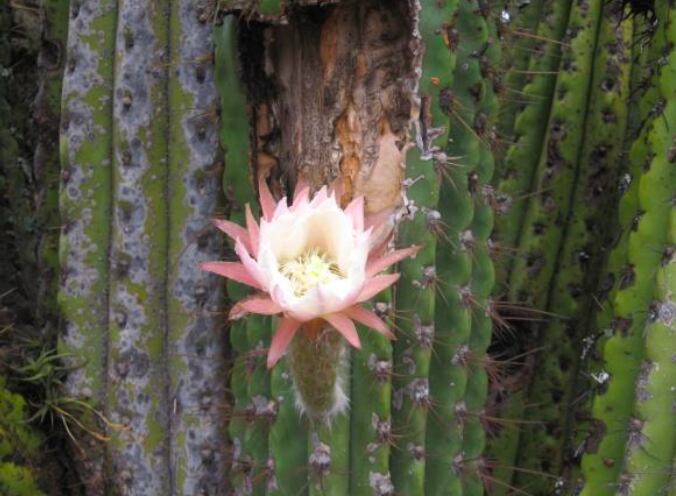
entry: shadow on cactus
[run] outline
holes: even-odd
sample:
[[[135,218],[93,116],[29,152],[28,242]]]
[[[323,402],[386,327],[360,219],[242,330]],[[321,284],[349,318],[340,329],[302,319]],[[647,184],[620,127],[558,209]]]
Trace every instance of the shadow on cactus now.
[[[365,218],[363,197],[357,197],[344,208],[340,207],[338,198],[342,196],[338,186],[323,187],[311,198],[309,186],[300,181],[290,206],[285,198],[276,203],[263,179],[259,183],[260,201],[263,213],[260,224],[256,222],[248,204],[246,208],[246,229],[230,221],[216,219],[213,223],[235,241],[235,251],[241,262],[206,262],[201,265],[202,269],[250,286],[259,292],[236,303],[230,311],[230,319],[238,319],[248,314],[279,315],[280,321],[268,351],[267,364],[271,369],[288,349],[297,407],[312,420],[328,423],[348,407],[346,341],[357,349],[362,347],[354,322],[362,324],[394,340],[386,323],[375,313],[361,305],[394,283],[400,274],[379,274],[391,265],[416,253],[420,247],[414,246],[386,253],[391,238],[390,211]]]

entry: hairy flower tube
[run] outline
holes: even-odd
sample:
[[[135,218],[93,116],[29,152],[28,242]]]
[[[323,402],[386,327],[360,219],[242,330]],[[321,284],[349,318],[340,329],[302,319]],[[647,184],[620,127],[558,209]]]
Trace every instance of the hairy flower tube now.
[[[357,197],[344,209],[340,207],[333,188],[322,187],[312,198],[308,187],[300,183],[289,206],[286,197],[275,203],[265,181],[261,179],[259,186],[262,217],[257,224],[250,207],[246,205],[246,228],[227,220],[214,220],[215,225],[234,240],[239,262],[203,262],[202,269],[250,286],[258,292],[234,304],[230,314],[230,319],[237,319],[249,314],[280,315],[279,325],[273,336],[267,358],[267,367],[272,367],[286,351],[298,331],[303,328],[310,334],[326,324],[337,331],[354,347],[360,348],[360,341],[354,324],[358,322],[388,337],[394,338],[385,322],[362,304],[398,280],[399,274],[379,274],[391,265],[417,252],[420,247],[414,246],[386,253],[387,242],[377,241],[375,234],[383,219],[365,219],[363,197]]]

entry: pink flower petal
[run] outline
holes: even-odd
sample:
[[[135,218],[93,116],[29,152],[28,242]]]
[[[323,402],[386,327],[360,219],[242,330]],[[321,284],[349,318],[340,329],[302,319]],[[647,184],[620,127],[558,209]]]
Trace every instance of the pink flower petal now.
[[[251,249],[251,242],[249,232],[243,227],[233,222],[226,220],[216,219],[212,219],[211,221],[213,225],[226,234],[234,240],[240,239],[244,242],[247,249]]]
[[[247,314],[252,313],[264,315],[273,315],[281,312],[282,308],[270,299],[270,297],[266,295],[254,295],[237,302],[232,308],[229,314],[229,319],[234,320],[241,318]]]
[[[281,357],[283,355],[298,329],[301,323],[291,318],[284,317],[282,318],[278,327],[273,336],[267,359],[267,367],[271,369]]]
[[[360,232],[364,230],[364,196],[358,196],[351,201],[349,205],[345,208],[345,212],[352,220],[353,225],[356,230]]]
[[[253,215],[249,204],[247,203],[245,207],[247,229],[250,242],[249,250],[254,257],[258,257],[259,241],[259,226],[256,221]]]
[[[243,264],[235,262],[215,262],[204,262],[200,264],[200,268],[205,271],[211,272],[258,289],[262,289],[259,283],[250,273]]]
[[[321,317],[333,326],[336,330],[342,334],[351,345],[360,350],[361,346],[359,337],[354,324],[351,319],[340,313],[336,313],[334,314],[329,314]]]
[[[357,305],[347,309],[342,312],[352,319],[375,330],[390,339],[396,339],[394,335],[383,320],[378,317],[375,313],[359,305]]]
[[[274,212],[275,206],[275,202],[270,191],[266,181],[262,176],[259,179],[259,197],[260,203],[264,218],[268,221],[272,219]]]
[[[383,290],[396,282],[399,278],[400,274],[396,273],[394,274],[385,274],[376,276],[368,280],[356,300],[356,302],[362,302],[367,300],[378,294]]]
[[[249,254],[246,248],[239,238],[235,243],[235,252],[239,257],[242,263],[248,272],[258,283],[258,287],[267,290],[266,279],[262,275],[257,263]]]
[[[423,246],[418,245],[414,245],[404,249],[396,250],[381,258],[368,262],[366,270],[367,272],[367,277],[372,277],[385,269],[391,265],[417,253]]]

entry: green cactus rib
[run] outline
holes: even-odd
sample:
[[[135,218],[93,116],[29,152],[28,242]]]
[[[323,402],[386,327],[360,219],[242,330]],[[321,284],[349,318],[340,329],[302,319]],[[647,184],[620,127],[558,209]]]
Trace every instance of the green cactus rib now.
[[[611,320],[602,314],[599,318],[600,323],[610,320],[607,329],[613,335],[602,344],[604,367],[610,378],[606,391],[595,396],[592,412],[597,419],[600,440],[594,450],[584,455],[582,462],[585,485],[581,495],[613,495],[618,487],[631,486],[632,481],[620,476],[625,449],[634,442],[641,442],[641,432],[632,416],[636,393],[635,384],[640,375],[644,351],[644,330],[650,302],[654,295],[655,278],[663,255],[674,194],[675,181],[671,156],[673,147],[671,125],[676,117],[676,107],[672,95],[674,91],[673,70],[673,50],[669,55],[667,63],[656,76],[660,95],[667,100],[659,112],[653,113],[652,119],[632,148],[631,160],[635,167],[647,167],[636,187],[623,197],[620,212],[620,223],[623,214],[628,217],[627,206],[635,205],[633,220],[622,224],[628,227],[626,238],[619,240],[627,245],[616,250],[622,258],[626,257],[625,272],[611,298]],[[676,36],[675,25],[667,19],[673,19],[673,13],[664,5],[657,14],[664,27],[663,37],[657,36],[657,40],[665,38],[673,43]]]
[[[391,399],[392,387],[391,380],[392,346],[388,338],[359,325],[362,348],[359,352],[352,354],[350,428],[350,483],[349,494],[356,496],[369,496],[386,493],[392,488],[389,470],[390,449],[392,440],[391,433]],[[377,299],[373,309],[386,320],[391,317],[392,299],[391,291],[384,291]]]
[[[486,435],[481,417],[488,395],[488,375],[486,369],[486,352],[490,344],[492,335],[492,323],[490,295],[495,281],[495,274],[488,243],[494,223],[492,202],[493,192],[490,185],[495,167],[491,136],[497,114],[498,104],[494,81],[489,77],[500,62],[501,53],[494,19],[489,11],[485,20],[488,32],[482,67],[483,96],[474,123],[475,134],[483,139],[476,170],[470,173],[470,183],[474,204],[474,215],[470,226],[471,238],[469,245],[472,256],[472,274],[469,290],[472,305],[471,332],[468,344],[468,375],[464,398],[464,406],[468,414],[464,421],[462,457],[463,461],[463,494],[467,496],[484,495],[484,468],[481,460],[486,444]]]
[[[482,487],[477,464],[463,453],[466,441],[472,450],[481,443],[483,433],[478,423],[480,407],[474,409],[480,401],[481,374],[477,373],[471,381],[472,367],[477,363],[472,356],[471,346],[473,317],[486,311],[472,295],[472,272],[476,254],[480,254],[482,241],[487,239],[491,227],[483,230],[476,245],[471,227],[476,214],[477,226],[486,221],[484,209],[475,210],[474,194],[482,195],[482,166],[486,166],[487,178],[491,177],[492,159],[489,152],[492,117],[483,112],[483,104],[493,105],[493,83],[490,76],[493,63],[490,21],[482,16],[479,3],[465,2],[459,5],[457,18],[458,46],[453,93],[456,99],[451,106],[451,131],[447,154],[458,158],[459,164],[452,169],[450,180],[442,183],[438,209],[444,222],[446,243],[440,241],[436,255],[437,278],[440,285],[435,314],[435,339],[430,370],[430,394],[434,412],[428,421],[426,487],[427,494],[462,494],[466,490],[473,494]],[[476,442],[464,437],[465,427]],[[477,267],[477,277],[481,277],[484,267]],[[468,384],[472,390],[469,394],[470,407],[467,403]],[[482,263],[490,263],[487,258],[479,257]]]
[[[58,299],[63,321],[59,350],[69,355],[68,365],[78,368],[68,378],[65,391],[69,396],[90,398],[94,406],[101,409],[105,402],[109,304],[109,256],[111,229],[112,157],[112,108],[113,68],[117,11],[116,1],[86,1],[71,5],[66,68],[63,84],[62,113],[62,130],[60,140],[62,179],[59,202],[63,227],[60,238],[59,251],[61,282]],[[100,485],[103,474],[101,456],[94,456],[86,471],[85,484]]]
[[[37,310],[39,318],[51,318],[59,313],[57,304],[59,264],[58,253],[60,216],[59,211],[59,193],[60,171],[58,144],[58,124],[60,120],[62,84],[67,39],[68,23],[69,1],[57,0],[44,0],[40,5],[42,24],[42,47],[38,57],[39,87],[34,103],[35,122],[39,129],[37,136],[33,165],[33,170],[38,187],[35,206],[38,237],[36,248],[41,279],[38,292]],[[55,49],[57,56],[53,56]]]
[[[415,243],[423,245],[415,258],[402,261],[399,265],[401,277],[396,286],[394,304],[397,311],[395,322],[398,340],[394,343],[392,361],[378,361],[374,373],[386,381],[392,379],[391,436],[395,443],[390,453],[390,477],[396,493],[407,494],[423,494],[425,481],[425,450],[426,422],[429,405],[428,373],[432,346],[434,339],[434,317],[435,295],[437,290],[435,265],[437,238],[443,223],[436,208],[439,197],[439,176],[449,173],[449,161],[444,149],[449,137],[449,119],[443,108],[453,86],[453,72],[456,59],[453,51],[455,34],[454,17],[457,7],[457,1],[438,2],[427,0],[421,3],[419,30],[426,48],[422,64],[420,121],[416,123],[417,138],[421,146],[411,151],[407,161],[406,193],[408,214],[399,229],[399,242],[403,247]],[[372,419],[378,422],[390,422],[389,418]]]
[[[149,57],[148,53],[158,53],[167,44],[168,28],[166,19],[156,7],[139,2],[118,2],[118,14],[113,96],[113,182],[109,297],[107,415],[113,422],[124,425],[124,429],[114,431],[106,448],[112,457],[107,475],[112,480],[120,473],[125,483],[149,492],[171,493],[170,486],[167,439],[169,425],[163,414],[169,408],[159,391],[163,391],[164,333],[167,319],[164,303],[166,288],[165,274],[167,269],[166,249],[168,224],[164,192],[166,188],[167,120],[165,101],[165,72],[157,71],[153,77],[150,69],[153,64],[159,65],[163,61]]]
[[[307,494],[308,486],[307,472],[304,468],[308,463],[308,439],[305,421],[299,414],[295,404],[293,386],[286,360],[282,360],[272,369],[271,386],[271,393],[278,406],[278,411],[276,420],[270,429],[269,444],[271,466],[274,471],[274,476],[268,488],[268,494],[272,496],[283,496],[287,494],[302,496]]]
[[[550,114],[562,47],[566,45],[562,41],[569,18],[571,0],[546,0],[543,9],[542,21],[538,24],[537,39],[541,41],[541,45],[531,57],[528,69],[530,82],[522,89],[523,108],[515,117],[513,136],[514,143],[509,149],[501,165],[501,173],[497,182],[498,199],[501,204],[500,214],[496,219],[493,237],[503,248],[506,254],[517,247],[525,215],[532,197],[533,184],[545,137],[546,127],[544,123],[548,122]],[[514,257],[506,255],[497,266],[499,288],[505,292]]]
[[[527,100],[523,92],[528,79],[527,74],[530,61],[538,43],[543,43],[537,37],[538,28],[547,0],[535,0],[528,2],[522,2],[518,0],[512,0],[506,4],[505,13],[509,15],[509,20],[503,20],[506,36],[502,45],[501,66],[507,68],[504,77],[500,106],[500,111],[496,125],[498,134],[502,140],[508,143],[513,140],[514,123],[517,113]],[[497,174],[494,179],[498,180]]]
[[[673,416],[669,414],[676,403],[676,258],[674,254],[676,247],[676,208],[673,204],[668,215],[666,247],[657,269],[655,294],[645,332],[645,352],[636,386],[636,399],[634,415],[627,445],[627,452],[622,482],[628,485],[626,493],[638,496],[656,495],[666,493],[672,471],[672,465],[676,449],[676,431],[673,427]],[[672,173],[669,177],[676,181],[676,175]]]
[[[310,430],[308,449],[308,496],[339,496],[350,494],[350,414],[337,415],[332,421],[331,425],[321,424],[313,426]]]
[[[629,66],[631,43],[631,19],[620,23],[617,17],[604,14],[597,43],[585,135],[573,191],[572,209],[565,229],[563,243],[558,258],[558,267],[549,288],[547,310],[558,316],[545,325],[540,336],[541,355],[529,391],[532,405],[523,419],[538,422],[524,425],[517,466],[538,473],[561,474],[564,454],[568,443],[566,421],[572,414],[570,404],[577,404],[573,383],[577,375],[580,343],[589,338],[586,321],[594,304],[592,299],[583,297],[584,293],[595,290],[603,261],[604,248],[610,241],[608,215],[613,209],[627,121],[626,99],[629,94]],[[553,490],[551,479],[523,472],[517,476],[517,486],[544,492]]]

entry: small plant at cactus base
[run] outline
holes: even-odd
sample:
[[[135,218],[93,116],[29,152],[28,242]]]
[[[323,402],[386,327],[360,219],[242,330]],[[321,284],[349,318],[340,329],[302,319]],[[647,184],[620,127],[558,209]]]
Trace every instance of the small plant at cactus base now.
[[[397,273],[379,274],[391,265],[416,253],[420,247],[412,246],[387,253],[390,238],[386,214],[365,218],[363,196],[355,197],[344,210],[339,204],[337,188],[324,186],[311,198],[309,187],[300,182],[289,206],[286,197],[275,203],[265,181],[259,181],[260,200],[263,214],[259,224],[255,220],[250,207],[246,205],[246,228],[225,220],[214,220],[214,224],[235,241],[235,251],[241,262],[207,262],[202,264],[202,269],[250,286],[258,292],[234,304],[230,312],[230,319],[239,319],[248,314],[279,315],[280,319],[267,356],[267,364],[270,369],[289,349],[291,372],[295,387],[297,407],[313,420],[328,421],[347,407],[348,399],[344,390],[345,368],[345,341],[357,349],[361,347],[355,321],[393,339],[394,335],[382,319],[362,305],[400,278]]]

